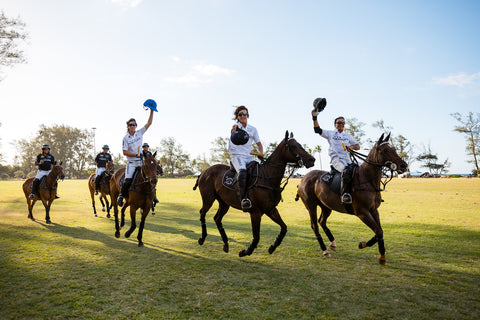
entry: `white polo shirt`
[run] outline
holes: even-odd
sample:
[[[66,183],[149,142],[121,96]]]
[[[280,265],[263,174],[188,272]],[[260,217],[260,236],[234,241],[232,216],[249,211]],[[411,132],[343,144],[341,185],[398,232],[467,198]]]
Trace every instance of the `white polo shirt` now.
[[[138,153],[138,149],[139,147],[142,151],[143,135],[146,131],[146,130],[145,126],[135,132],[133,136],[128,133],[127,133],[123,139],[123,145],[122,150],[126,150],[132,153],[136,154]],[[127,156],[127,160],[132,161],[136,161],[139,159],[136,157],[131,157]]]
[[[239,122],[235,123],[237,125],[244,130],[246,130],[249,136],[249,139],[247,143],[243,145],[236,145],[230,140],[229,139],[229,144],[228,151],[229,151],[231,155],[250,155],[250,153],[252,149],[252,142],[256,143],[260,142],[260,140],[257,129],[249,124],[245,127]]]
[[[342,142],[343,142],[345,146],[349,146],[357,144],[357,143],[352,136],[344,131],[341,134],[337,129],[333,130],[326,130],[322,129],[321,136],[328,140],[330,146],[328,153],[332,161],[337,158],[344,160],[346,160],[349,164],[350,160],[348,153],[343,149]]]

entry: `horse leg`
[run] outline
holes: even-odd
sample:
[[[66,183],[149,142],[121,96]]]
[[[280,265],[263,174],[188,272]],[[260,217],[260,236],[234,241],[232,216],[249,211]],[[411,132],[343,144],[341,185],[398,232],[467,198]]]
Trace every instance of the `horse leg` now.
[[[36,201],[36,199],[32,200],[29,198],[27,198],[28,212],[29,212],[28,214],[28,218],[32,220],[32,221],[36,221],[35,220],[33,216],[33,207]]]
[[[242,257],[247,255],[251,255],[257,246],[259,242],[260,238],[260,229],[261,217],[262,213],[258,211],[250,211],[252,229],[253,239],[249,247],[245,250],[240,251],[239,256]]]
[[[144,225],[145,225],[145,221],[150,209],[148,204],[144,207],[140,222],[138,234],[137,233],[138,245],[139,247],[143,247],[144,245],[142,241]]]
[[[280,232],[277,236],[274,242],[269,248],[268,251],[271,255],[282,242],[287,232],[287,227],[280,215],[277,208],[274,208],[274,209],[267,213],[266,214],[276,223],[281,227]]]
[[[118,207],[117,202],[115,197],[112,197],[111,199],[112,201],[112,205],[114,213],[115,227],[115,237],[118,238],[120,237],[120,228],[118,214]]]
[[[51,224],[50,216],[49,214],[51,202],[50,201],[48,202],[42,200],[43,204],[45,208],[46,212],[45,220],[47,224]]]
[[[110,207],[111,209],[109,202],[107,198],[107,196],[104,197],[106,205],[107,215],[106,217],[109,218],[111,217],[110,212]],[[105,211],[104,209],[103,211]]]
[[[321,248],[324,257],[331,257],[331,255],[327,249],[322,237],[319,232],[319,229],[317,219],[317,202],[312,200],[308,201],[304,201],[302,197],[302,200],[309,213],[310,219],[311,225],[310,223],[311,228],[314,233],[317,240]],[[322,214],[323,212],[323,206],[322,208]]]
[[[368,242],[363,242],[363,241],[359,243],[359,249],[362,249],[366,247],[370,247],[374,245],[374,244],[378,242],[379,254],[377,258],[379,263],[383,265],[386,264],[385,251],[383,236],[383,231],[381,227],[379,217],[378,210],[375,210],[371,213],[366,210],[362,210],[358,215],[358,216],[375,234],[375,236],[371,238]]]
[[[101,194],[99,198],[99,199],[101,203],[102,207],[102,212],[105,212],[106,208],[105,210],[105,204],[102,198],[103,198]]]
[[[203,245],[204,242],[207,236],[207,231],[206,222],[205,218],[206,214],[213,204],[215,200],[215,198],[213,194],[202,194],[202,207],[199,212],[200,214],[200,219],[202,231],[202,235],[201,236],[198,240],[199,245]]]
[[[219,207],[214,217],[214,220],[216,224],[223,241],[224,242],[223,249],[224,252],[228,253],[229,249],[228,238],[225,231],[223,227],[222,220],[225,215],[228,211],[230,206],[223,201],[223,200],[219,199]],[[206,230],[205,228],[205,232],[206,234]]]
[[[336,251],[337,245],[336,247],[335,239],[329,228],[326,225],[328,217],[329,217],[332,211],[332,210],[322,204],[320,204],[321,209],[322,209],[320,217],[318,221],[328,238],[330,242],[329,246],[331,250]]]
[[[130,236],[136,228],[136,210],[137,210],[136,206],[132,203],[131,205],[130,203],[130,211],[131,221],[131,225],[130,229],[126,231],[125,236],[127,238],[131,237]]]
[[[121,217],[120,228],[124,227],[125,223],[125,212],[127,207],[125,204],[121,209]]]
[[[96,213],[95,201],[94,192],[90,187],[90,192],[92,203],[93,210],[94,212],[94,216],[97,217],[97,211]]]

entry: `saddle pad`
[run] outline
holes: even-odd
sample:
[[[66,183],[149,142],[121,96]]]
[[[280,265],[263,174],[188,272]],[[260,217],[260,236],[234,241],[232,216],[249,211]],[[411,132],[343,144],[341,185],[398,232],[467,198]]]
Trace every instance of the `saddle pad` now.
[[[247,166],[247,171],[248,175],[247,182],[247,188],[249,189],[253,188],[256,184],[258,179],[259,163],[255,161],[251,161]],[[237,182],[237,172],[233,169],[228,169],[225,173],[222,179],[222,184],[227,188],[231,190],[236,190],[235,186]]]
[[[235,190],[235,185],[237,181],[237,175],[236,171],[230,169],[226,171],[222,179],[222,184],[227,188],[231,190]]]
[[[321,180],[326,184],[327,184],[332,191],[337,194],[340,195],[341,181],[341,173],[337,172],[329,172],[322,176]]]

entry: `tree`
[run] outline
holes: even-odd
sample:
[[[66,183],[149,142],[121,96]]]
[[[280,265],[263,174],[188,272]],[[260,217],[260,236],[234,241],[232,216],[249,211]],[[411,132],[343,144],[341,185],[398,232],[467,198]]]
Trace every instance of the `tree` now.
[[[193,175],[193,170],[191,169],[190,156],[184,152],[181,145],[176,143],[176,141],[173,137],[169,137],[161,140],[160,152],[161,154],[160,162],[161,162],[166,176],[183,175]]]
[[[13,19],[6,17],[2,10],[0,13],[0,66],[4,66],[9,67],[14,64],[25,63],[26,61],[23,50],[19,48],[19,43],[27,39],[28,34],[24,31],[25,23],[20,20],[20,18],[13,18]]]
[[[352,136],[359,145],[363,145],[363,138],[365,135],[365,131],[361,128],[366,124],[357,120],[359,119],[353,117],[348,120],[346,120],[347,124],[345,131],[346,132],[352,135]]]
[[[218,137],[212,142],[211,155],[210,162],[214,164],[227,164],[228,166],[230,159],[230,154],[228,150],[228,148],[229,138],[226,138]]]
[[[197,173],[201,173],[202,172],[211,166],[206,157],[204,153],[202,156],[198,156],[198,157],[192,160],[192,167]]]
[[[17,149],[17,154],[15,157],[15,163],[19,165],[26,175],[30,176],[36,172],[34,164],[35,158],[41,151],[41,147],[44,143],[50,145],[53,154],[57,162],[62,161],[64,172],[67,177],[82,178],[88,177],[87,169],[94,161],[94,156],[89,152],[92,148],[92,134],[86,129],[80,129],[62,125],[56,125],[49,127],[42,124],[35,137],[30,140],[22,139],[18,141],[13,141]]]
[[[0,153],[0,163],[3,162],[3,154]],[[1,135],[0,138],[0,145],[1,147],[1,143],[2,139],[1,141]],[[1,123],[0,121],[0,128],[2,124]]]
[[[443,163],[437,163],[438,159],[437,155],[432,153],[430,145],[427,146],[429,147],[425,148],[424,147],[424,152],[421,154],[417,156],[417,160],[424,163],[423,167],[428,169],[430,173],[439,174],[445,173],[448,172],[448,168],[450,165],[447,158]]]
[[[479,163],[480,151],[480,115],[478,112],[475,118],[473,112],[469,112],[467,116],[463,117],[460,113],[456,112],[451,114],[460,124],[460,125],[455,126],[454,131],[465,134],[466,145],[466,149],[467,155],[472,157],[472,159],[467,161],[474,164],[476,173],[478,176],[480,173]]]

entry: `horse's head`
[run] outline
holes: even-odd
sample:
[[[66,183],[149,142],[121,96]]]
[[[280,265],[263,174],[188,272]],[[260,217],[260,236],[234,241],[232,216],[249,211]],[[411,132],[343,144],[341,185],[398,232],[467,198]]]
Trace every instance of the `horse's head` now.
[[[315,158],[306,151],[293,137],[293,133],[289,134],[287,130],[285,136],[285,137],[282,143],[287,151],[285,154],[286,160],[287,162],[291,162],[296,163],[298,167],[305,166],[307,169],[313,166],[315,162]]]
[[[106,175],[112,175],[114,171],[114,166],[113,161],[107,161],[106,166]]]
[[[52,169],[53,174],[58,178],[56,179],[62,179],[62,181],[65,177],[63,170],[62,163],[62,161],[58,162],[60,163],[54,165]]]
[[[163,173],[163,168],[161,164],[159,163],[161,162],[158,162],[157,169],[157,175],[158,175],[162,176],[164,172]]]
[[[389,143],[390,135],[389,133],[385,138],[383,133],[370,153],[370,155],[374,157],[374,161],[400,174],[408,170],[408,166],[406,162],[398,155],[395,148]]]
[[[145,154],[142,166],[142,174],[145,182],[149,182],[152,186],[156,185],[157,181],[157,177],[158,163],[156,159],[155,160],[156,153],[156,151],[153,155],[147,154]]]

